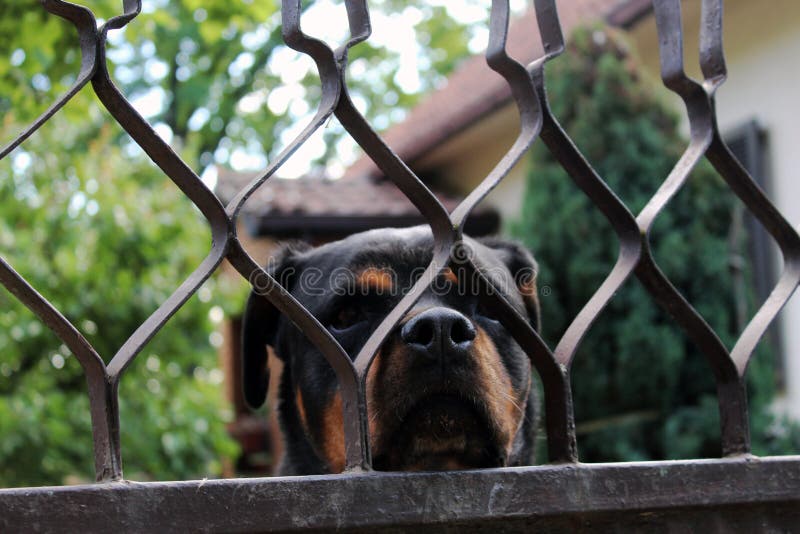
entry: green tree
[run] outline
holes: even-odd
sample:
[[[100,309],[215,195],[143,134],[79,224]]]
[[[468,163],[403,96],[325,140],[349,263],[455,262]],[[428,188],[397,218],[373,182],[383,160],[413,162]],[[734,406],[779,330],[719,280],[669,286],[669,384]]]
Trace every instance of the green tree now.
[[[312,114],[320,97],[319,81],[312,61],[282,44],[279,1],[219,2],[211,4],[198,0],[143,0],[143,12],[122,31],[112,31],[109,36],[110,72],[130,99],[145,98],[156,103],[147,119],[169,131],[175,145],[183,147],[190,164],[201,171],[212,164],[228,164],[236,149],[257,156],[272,157],[285,146],[280,134]],[[401,59],[399,50],[364,42],[350,50],[350,65],[358,72],[348,78],[353,96],[378,127],[384,128],[397,121],[425,92],[433,88],[467,54],[467,44],[475,28],[450,18],[444,6],[413,5],[395,0],[383,0],[369,3],[373,16],[398,17],[410,11],[420,21],[414,26],[420,70],[418,86],[406,91],[397,75]],[[81,61],[73,27],[29,0],[5,0],[0,7],[0,115],[22,123],[30,121],[73,82]],[[92,117],[101,118],[97,103],[86,98],[66,111],[74,120],[86,121],[88,107]],[[117,0],[99,0],[86,4],[103,20],[119,14],[121,3]],[[334,9],[336,20],[327,27],[339,30],[327,38],[343,43],[348,31],[343,3]],[[331,157],[345,131],[335,123],[324,131],[327,149],[319,161]],[[282,92],[291,102],[269,106],[269,98]],[[334,5],[324,2],[303,2],[306,11],[316,4]]]
[[[635,460],[718,456],[720,452],[718,415],[713,377],[703,357],[674,322],[657,305],[634,277],[621,289],[587,335],[575,358],[572,380],[581,459],[585,461]],[[641,78],[633,59],[617,36],[586,30],[576,33],[566,53],[552,63],[547,72],[549,98],[556,117],[601,176],[634,213],[638,213],[673,167],[687,143],[679,134],[677,116]],[[511,231],[531,248],[541,265],[540,282],[553,290],[543,300],[543,335],[552,347],[610,270],[618,252],[618,240],[599,210],[582,194],[541,143],[534,148],[524,197],[523,218],[511,225]],[[734,275],[735,257],[745,254],[731,227],[737,200],[705,161],[658,219],[651,235],[655,258],[667,275],[718,333],[725,344],[731,347],[743,325],[737,324]],[[763,342],[750,366],[748,377],[754,453],[785,452],[800,447],[800,434],[792,427],[780,435],[767,407],[774,396],[773,354]]]
[[[86,89],[0,165],[0,253],[81,330],[104,358],[109,359],[121,344],[200,262],[211,245],[207,225],[188,200],[147,160]],[[278,1],[216,3],[212,6],[198,0],[145,0],[142,13],[123,31],[110,32],[109,69],[125,94],[134,101],[149,95],[159,104],[148,120],[170,134],[174,146],[197,172],[212,164],[226,164],[235,149],[269,158],[282,148],[281,134],[302,120],[319,99],[317,78],[312,66],[297,80],[285,80],[288,69],[301,59],[281,43]],[[120,382],[122,449],[126,477],[134,479],[170,479],[220,475],[222,462],[235,457],[237,448],[224,429],[230,411],[222,397],[216,347],[220,307],[237,314],[241,310],[244,284],[226,289],[223,278],[212,278],[145,348]],[[78,362],[37,318],[7,292],[0,289],[0,486],[40,485],[92,479],[91,433],[85,382]],[[9,141],[74,81],[80,61],[73,27],[28,0],[10,0],[0,3],[0,146]],[[387,127],[463,58],[474,32],[466,25],[450,19],[443,6],[417,8],[395,0],[384,0],[371,7],[388,15],[417,9],[417,54],[424,58],[419,86],[408,90],[396,75],[400,62],[399,52],[365,42],[351,50],[352,92],[378,127]],[[294,86],[299,109],[273,110],[266,101],[277,89]],[[119,0],[100,0],[89,3],[100,19],[107,19],[119,13]],[[343,131],[326,127],[327,156],[335,149]]]
[[[4,257],[78,327],[106,360],[203,259],[211,244],[206,223],[184,195],[152,165],[135,156],[127,156],[112,143],[116,129],[105,125],[98,136],[88,141],[79,127],[57,116],[11,158],[0,165],[0,246]],[[127,475],[136,478],[182,478],[221,474],[221,462],[234,456],[237,449],[223,426],[230,416],[219,387],[222,377],[214,345],[215,327],[223,312],[212,300],[212,292],[223,298],[219,280],[210,280],[154,338],[123,378],[120,389],[123,455]],[[85,381],[79,365],[67,348],[6,290],[0,293],[0,485],[59,484],[68,479],[92,479],[92,441]]]

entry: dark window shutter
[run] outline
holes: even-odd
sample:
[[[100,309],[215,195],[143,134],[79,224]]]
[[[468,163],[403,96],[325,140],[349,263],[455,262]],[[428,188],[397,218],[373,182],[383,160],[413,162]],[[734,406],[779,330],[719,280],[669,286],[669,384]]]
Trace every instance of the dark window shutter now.
[[[762,226],[749,211],[745,209],[743,220],[748,235],[746,252],[751,269],[751,282],[755,290],[755,303],[761,303],[766,299],[777,281],[775,262],[778,252],[774,241]],[[771,187],[769,176],[768,153],[768,139],[765,131],[754,119],[727,133],[724,137],[727,144],[735,156],[761,188],[769,195]],[[778,375],[782,376],[782,371],[784,366],[779,323],[775,321],[765,336],[768,343],[773,347],[776,354]]]

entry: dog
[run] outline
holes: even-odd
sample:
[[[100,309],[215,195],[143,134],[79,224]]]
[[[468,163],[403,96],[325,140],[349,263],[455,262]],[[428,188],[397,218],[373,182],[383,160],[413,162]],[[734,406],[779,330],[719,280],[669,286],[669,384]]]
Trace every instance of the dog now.
[[[389,471],[447,470],[532,464],[538,411],[530,361],[497,318],[485,310],[474,284],[460,284],[463,273],[456,258],[448,266],[387,337],[368,371],[366,391],[370,441],[374,469]],[[433,241],[429,227],[371,230],[314,248],[304,245],[285,246],[266,270],[323,324],[350,356],[354,357],[383,318],[412,286],[433,258]],[[278,392],[278,416],[286,451],[276,472],[281,475],[304,475],[342,472],[345,462],[341,401],[334,370],[300,331],[254,288],[247,301],[242,329],[243,383],[245,399],[254,408],[264,403],[267,389],[267,345],[283,363]],[[535,283],[536,264],[530,253],[517,243],[494,238],[479,240],[463,237],[473,252],[472,258],[510,304],[538,330],[540,313]]]

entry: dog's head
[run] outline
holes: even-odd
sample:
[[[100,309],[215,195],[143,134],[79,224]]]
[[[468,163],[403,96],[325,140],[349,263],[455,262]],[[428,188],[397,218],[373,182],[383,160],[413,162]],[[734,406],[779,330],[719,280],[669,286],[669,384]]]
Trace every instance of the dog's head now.
[[[533,449],[535,414],[529,359],[500,324],[482,305],[475,278],[454,259],[394,329],[374,359],[367,376],[367,404],[373,465],[382,470],[428,470],[529,464]],[[287,248],[268,265],[269,272],[325,326],[351,356],[356,355],[374,329],[416,281],[433,258],[433,244],[429,228],[383,229],[361,233],[317,248]],[[263,404],[267,389],[266,345],[285,363],[281,379],[279,416],[286,443],[283,474],[338,472],[345,466],[341,398],[333,369],[300,331],[255,290],[249,298],[243,325],[244,383],[246,400],[253,406]],[[517,244],[500,240],[476,241],[464,238],[474,253],[473,260],[512,305],[538,327],[538,304],[534,282],[536,269],[532,256]]]

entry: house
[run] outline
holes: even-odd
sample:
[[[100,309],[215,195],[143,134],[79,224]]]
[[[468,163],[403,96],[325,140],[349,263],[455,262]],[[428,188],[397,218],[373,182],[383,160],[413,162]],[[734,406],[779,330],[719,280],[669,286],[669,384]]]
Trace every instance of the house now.
[[[800,154],[797,148],[800,132],[800,103],[796,96],[800,81],[800,69],[796,68],[800,45],[800,4],[791,0],[775,0],[768,2],[751,2],[744,0],[726,0],[724,7],[724,37],[728,79],[718,91],[716,101],[720,129],[737,156],[761,185],[789,223],[797,229],[800,225]],[[795,418],[800,419],[800,332],[794,325],[800,324],[800,299],[795,295],[782,312],[772,333],[782,354],[783,383],[785,392],[784,409]],[[658,53],[654,17],[648,12],[642,18],[624,21],[644,65],[654,73],[658,73]],[[769,237],[764,253],[759,257],[771,260],[765,265],[754,264],[757,280],[769,286],[756,288],[762,301],[772,288],[782,262],[779,252]],[[684,24],[688,29],[685,50],[698,50],[699,0],[684,2]],[[700,75],[695,61],[688,72],[693,75]]]
[[[717,104],[720,126],[735,153],[749,169],[793,226],[800,225],[800,153],[794,146],[800,137],[800,104],[793,93],[800,84],[800,69],[793,68],[800,53],[800,4],[789,0],[775,0],[765,3],[742,0],[725,1],[725,35],[729,78],[718,93]],[[448,79],[446,86],[428,96],[401,122],[383,134],[384,139],[421,179],[438,192],[446,207],[475,187],[509,148],[517,135],[518,115],[505,81],[486,66],[483,56],[465,61]],[[403,199],[369,159],[363,158],[352,165],[338,182],[308,178],[292,181],[272,180],[250,203],[244,219],[248,233],[262,243],[281,237],[304,237],[320,242],[371,227],[422,222],[409,203],[402,209]],[[578,26],[596,19],[626,31],[638,51],[639,60],[654,82],[659,83],[658,39],[650,0],[558,0],[559,15],[565,35]],[[800,298],[790,302],[769,334],[781,349],[785,410],[800,419],[800,331],[790,326],[800,324]],[[519,216],[528,162],[524,158],[483,202],[483,213],[478,213],[468,233],[483,233],[501,220]],[[507,44],[512,56],[525,64],[542,54],[534,14],[530,11],[512,23]],[[776,279],[780,258],[770,238],[754,226],[754,255],[759,297],[765,298]],[[683,1],[686,51],[698,50],[699,0]],[[242,177],[221,173],[218,188],[223,199],[242,184]],[[696,74],[699,69],[689,60],[689,73]],[[236,328],[231,328],[229,338],[236,340]],[[381,199],[358,203],[350,200]],[[235,341],[227,349],[235,351]],[[674,105],[682,105],[675,96]],[[238,400],[237,411],[244,405]]]
[[[800,134],[800,101],[795,97],[800,78],[796,57],[800,57],[800,3],[789,0],[754,2],[746,0],[726,0],[724,4],[724,36],[728,78],[716,95],[720,128],[733,151],[764,189],[780,211],[796,229],[800,223],[800,152],[796,147]],[[469,191],[483,178],[513,142],[517,134],[518,117],[507,86],[486,67],[482,57],[474,57],[449,77],[448,84],[418,105],[403,122],[389,129],[384,136],[388,143],[420,177],[435,177],[435,183],[447,191]],[[624,0],[617,2],[574,2],[565,0],[556,2],[565,35],[579,20],[604,19],[606,23],[626,31],[644,70],[660,86],[658,42],[651,0]],[[800,419],[800,330],[791,327],[800,323],[800,298],[795,297],[787,305],[768,334],[780,352],[784,394],[782,409]],[[757,296],[763,301],[775,283],[781,263],[780,253],[760,226],[752,225]],[[522,160],[485,201],[505,218],[516,216],[520,211],[527,161]],[[525,63],[542,52],[531,11],[511,25],[508,46],[514,57]],[[691,76],[700,77],[696,57],[701,0],[682,0],[687,70]],[[370,160],[361,159],[347,171],[346,177],[377,177],[380,173]],[[682,102],[674,95],[671,101],[683,114]]]

